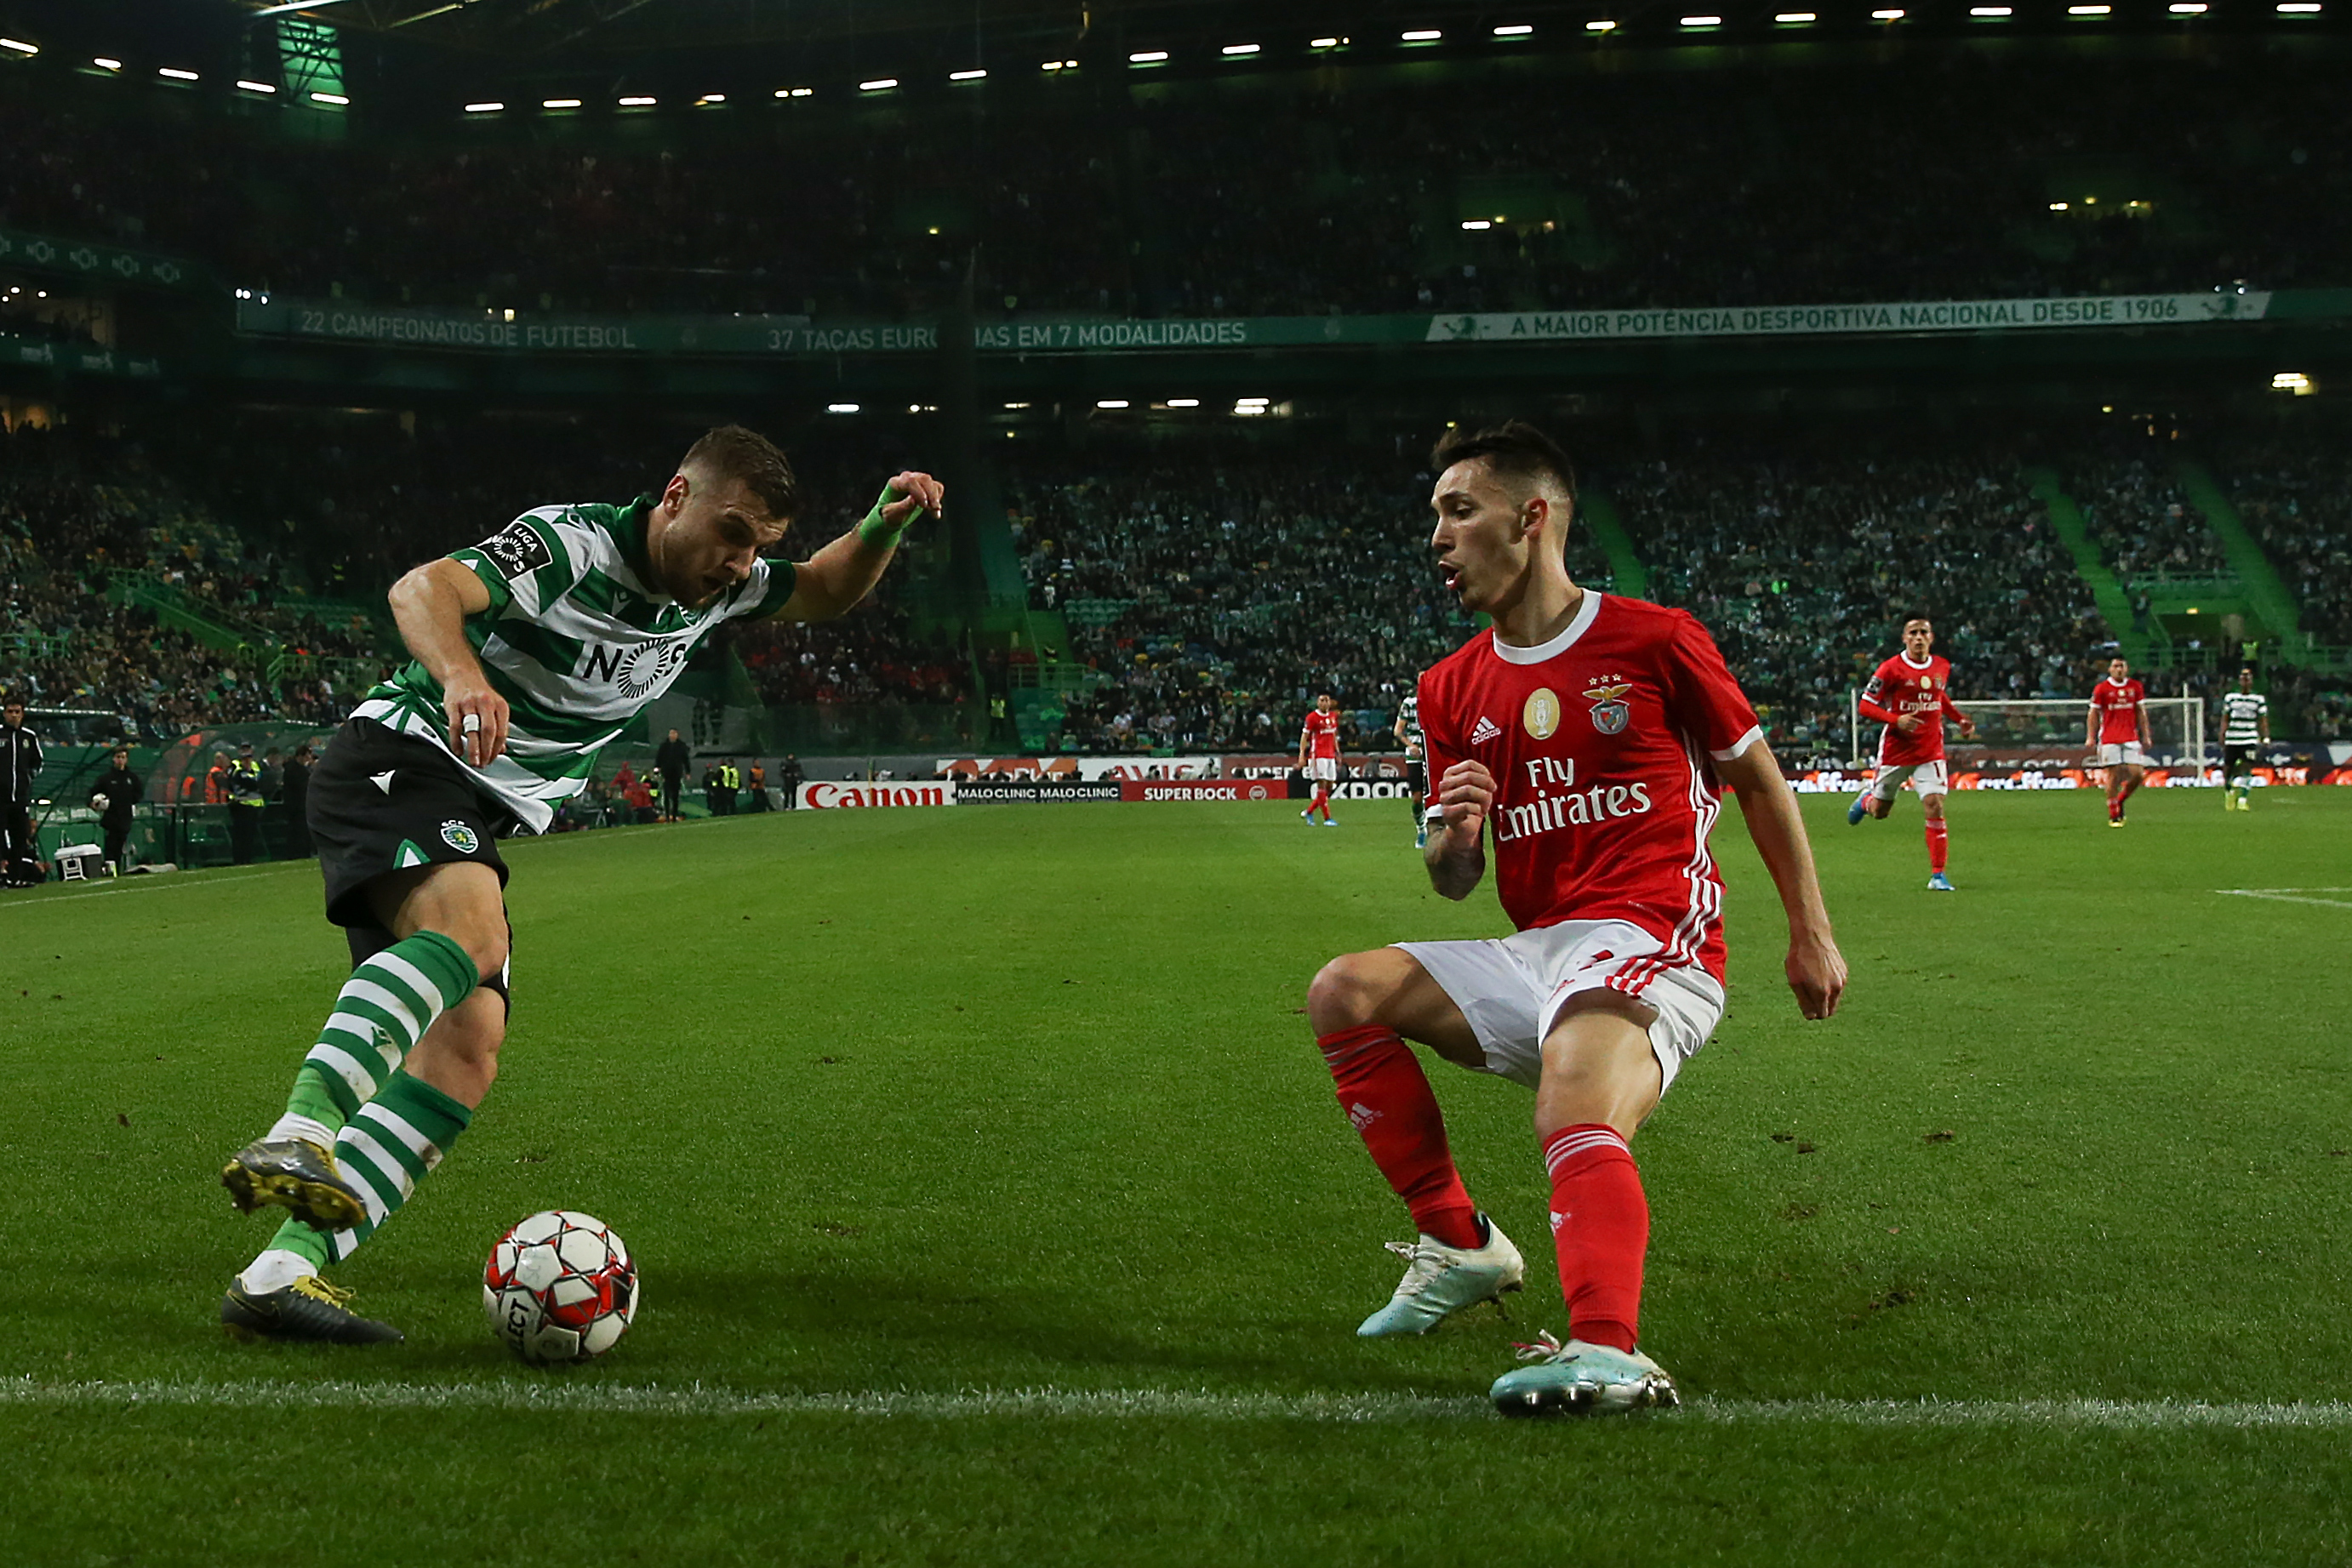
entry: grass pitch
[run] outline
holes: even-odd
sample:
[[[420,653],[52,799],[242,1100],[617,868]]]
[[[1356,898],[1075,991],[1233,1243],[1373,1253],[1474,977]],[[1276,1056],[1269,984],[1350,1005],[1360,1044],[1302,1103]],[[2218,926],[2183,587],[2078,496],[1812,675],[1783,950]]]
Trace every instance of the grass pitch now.
[[[13,1285],[0,1303],[0,1432],[20,1477],[0,1515],[0,1557],[30,1563],[594,1559],[690,1563],[1962,1562],[2329,1561],[2352,1553],[2352,1352],[2343,1327],[2352,1207],[2352,1106],[2341,1028],[2352,1012],[2352,791],[2273,790],[2236,817],[2210,791],[2146,791],[2116,832],[2089,793],[1955,797],[1951,897],[1927,894],[1916,808],[1849,830],[1836,799],[1805,802],[1853,984],[1835,1021],[1802,1024],[1781,983],[1778,907],[1734,813],[1716,839],[1730,883],[1730,1012],[1636,1145],[1655,1214],[1643,1335],[1691,1401],[1679,1414],[1590,1424],[1503,1423],[1482,1398],[1517,1338],[1563,1326],[1525,1092],[1433,1063],[1470,1187],[1530,1254],[1528,1292],[1410,1343],[1352,1337],[1399,1273],[1379,1243],[1411,1229],[1340,1115],[1298,1008],[1326,956],[1400,938],[1499,934],[1490,892],[1451,905],[1423,886],[1401,802],[1359,802],[1328,832],[1278,805],[1012,807],[768,816],[512,845],[516,1012],[503,1080],[446,1167],[338,1277],[410,1339],[367,1352],[228,1344],[215,1325],[219,1291],[269,1228],[233,1215],[213,1173],[269,1119],[346,967],[306,865],[13,895],[0,908],[0,1030],[11,1091],[0,1103],[0,1237]],[[561,1205],[612,1222],[641,1260],[645,1312],[604,1363],[552,1376],[510,1363],[481,1322],[480,1258],[514,1218]]]

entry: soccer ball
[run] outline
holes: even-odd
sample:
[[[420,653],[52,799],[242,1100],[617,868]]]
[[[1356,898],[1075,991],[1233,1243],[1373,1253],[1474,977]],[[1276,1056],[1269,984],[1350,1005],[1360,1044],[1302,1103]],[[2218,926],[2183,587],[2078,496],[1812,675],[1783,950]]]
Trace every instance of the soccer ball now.
[[[624,1241],[600,1220],[576,1210],[535,1213],[515,1225],[492,1249],[484,1272],[483,1306],[494,1332],[523,1361],[540,1364],[583,1364],[610,1350],[632,1322],[639,1301],[635,1270]]]

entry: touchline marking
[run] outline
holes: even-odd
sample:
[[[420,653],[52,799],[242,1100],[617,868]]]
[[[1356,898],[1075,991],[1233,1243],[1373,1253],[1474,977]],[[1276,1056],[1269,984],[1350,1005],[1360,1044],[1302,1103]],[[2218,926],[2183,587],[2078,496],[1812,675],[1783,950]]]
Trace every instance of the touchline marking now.
[[[176,878],[147,877],[120,879],[115,886],[92,891],[22,900],[0,902],[0,911],[45,907],[59,903],[96,897],[111,897],[167,889],[214,888],[248,881],[271,879],[284,874],[291,867],[269,869],[236,874],[206,877],[202,873],[186,873],[204,880],[181,881]]]
[[[2309,888],[2242,889],[2214,890],[2217,894],[2294,904],[2352,910],[2352,900],[2300,896],[2306,894],[2322,893],[2352,893],[2352,888],[2337,887],[2315,887]]]
[[[938,1393],[885,1390],[767,1395],[714,1386],[502,1382],[488,1384],[146,1380],[48,1382],[26,1377],[0,1381],[0,1406],[124,1409],[142,1407],[471,1410],[692,1416],[819,1415],[926,1420],[1020,1416],[1314,1422],[1350,1424],[1499,1419],[1486,1397],[1400,1394],[1224,1394],[1183,1390],[1018,1388]],[[2205,1404],[2168,1401],[2061,1400],[1966,1401],[1701,1399],[1643,1420],[1734,1425],[1855,1425],[1889,1427],[2067,1427],[2122,1430],[2212,1428],[2352,1431],[2352,1402]]]

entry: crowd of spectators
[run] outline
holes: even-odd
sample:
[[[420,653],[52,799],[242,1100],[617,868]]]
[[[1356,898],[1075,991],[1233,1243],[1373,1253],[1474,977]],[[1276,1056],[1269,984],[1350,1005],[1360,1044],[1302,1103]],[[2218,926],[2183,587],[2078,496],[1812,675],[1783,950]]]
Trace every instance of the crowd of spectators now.
[[[2352,645],[2352,457],[2333,442],[2256,442],[2223,450],[2219,466],[2240,516],[2299,602],[2302,627],[2324,645]]]
[[[808,100],[728,107],[624,138],[583,123],[534,141],[288,141],[263,120],[177,114],[167,121],[76,96],[122,89],[79,80],[1,106],[0,225],[187,253],[236,283],[297,296],[475,308],[853,314],[932,312],[972,269],[982,308],[1163,316],[1799,303],[2344,284],[2352,274],[2352,109],[2327,68],[2273,57],[2257,73],[2219,58],[2006,58],[1954,51],[1866,64],[1560,75],[1557,62],[1458,64],[1421,78],[1340,68],[1298,81],[1039,92],[1009,110],[982,89],[935,107]]]
[[[1074,655],[1092,666],[1102,684],[1066,700],[1065,743],[1074,749],[1284,750],[1295,747],[1302,714],[1327,689],[1351,717],[1350,745],[1393,746],[1385,726],[1422,669],[1461,643],[1471,625],[1444,591],[1429,543],[1428,483],[1408,462],[1368,463],[1349,457],[1236,452],[1088,453],[1084,459],[1028,465],[1009,477],[1007,503],[1034,608],[1061,611],[1071,628]],[[1573,566],[1581,575],[1606,574],[1588,539],[1578,538]]]
[[[2213,531],[2173,475],[2162,464],[2137,455],[2068,464],[2062,477],[2066,490],[2076,500],[2102,561],[2140,606],[2135,613],[2144,619],[2147,591],[2165,580],[2227,578],[2233,572]]]

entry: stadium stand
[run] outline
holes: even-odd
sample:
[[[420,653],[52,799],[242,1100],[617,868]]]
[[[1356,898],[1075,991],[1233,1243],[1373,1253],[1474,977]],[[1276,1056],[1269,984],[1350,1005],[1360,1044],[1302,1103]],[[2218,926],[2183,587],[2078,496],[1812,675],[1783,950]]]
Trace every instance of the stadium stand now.
[[[2248,277],[2263,288],[2339,282],[2352,272],[2352,112],[2325,67],[2280,59],[2249,74],[2184,60],[1991,59],[1961,54],[1851,70],[1641,72],[1578,76],[1573,91],[1463,91],[1464,85],[1351,74],[1247,99],[1178,89],[1124,101],[1112,135],[1095,99],[1032,100],[999,118],[947,109],[877,121],[780,107],[635,141],[573,126],[561,142],[292,144],[242,122],[190,119],[172,124],[175,158],[151,158],[156,127],[69,102],[0,105],[0,224],[184,252],[258,288],[389,304],[849,314],[937,309],[972,258],[982,308],[1204,315],[1725,305],[2207,289]]]

